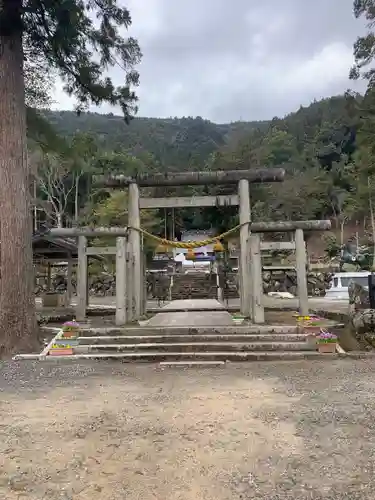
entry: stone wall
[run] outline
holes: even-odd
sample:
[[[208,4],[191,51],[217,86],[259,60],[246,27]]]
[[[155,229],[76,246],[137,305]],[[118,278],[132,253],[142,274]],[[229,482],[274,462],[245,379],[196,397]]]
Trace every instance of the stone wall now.
[[[288,292],[295,296],[298,296],[297,285],[297,278],[295,270],[268,270],[262,272],[263,278],[263,291],[265,295],[271,292]],[[329,285],[332,275],[331,273],[321,272],[309,272],[307,275],[308,296],[324,296],[325,292]],[[238,297],[237,285],[238,279],[237,273],[228,275],[228,283],[226,293],[227,298]]]
[[[295,296],[297,295],[297,280],[296,271],[292,270],[284,271],[286,270],[280,270],[276,271],[263,271],[263,283],[264,293],[266,294],[270,292],[288,292]],[[311,272],[313,271],[307,273],[307,278],[308,296],[324,296],[332,277],[332,273],[324,272]]]
[[[195,273],[179,275],[174,275],[174,285],[172,289],[172,299],[195,298],[216,298],[217,294],[216,283],[216,276],[213,274]],[[296,296],[297,294],[297,285],[296,272],[292,270],[268,270],[263,272],[263,289],[265,294],[272,292],[288,292]],[[104,273],[94,276],[89,276],[89,285],[90,295],[95,296],[115,296],[115,278],[112,274]],[[308,285],[308,292],[310,296],[324,296],[325,291],[328,287],[332,274],[324,272],[309,272],[307,277]],[[230,273],[227,278],[227,286],[224,293],[226,298],[234,298],[238,297],[238,277],[237,273]],[[52,290],[63,293],[66,289],[66,278],[64,274],[53,276],[52,285]],[[151,297],[153,288],[155,293],[160,295],[160,288],[164,288],[162,295],[165,295],[166,281],[170,279],[166,276],[161,280],[157,280],[157,286],[149,286],[149,290]],[[39,278],[35,292],[38,296],[46,290],[45,279]],[[75,294],[76,283],[73,279],[73,289]],[[155,277],[148,282],[155,281]],[[163,286],[160,285],[161,281]]]

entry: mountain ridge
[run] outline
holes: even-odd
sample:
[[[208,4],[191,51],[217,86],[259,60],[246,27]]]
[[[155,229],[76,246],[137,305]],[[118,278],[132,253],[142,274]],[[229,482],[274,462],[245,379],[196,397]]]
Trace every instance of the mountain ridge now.
[[[135,156],[145,153],[151,153],[157,162],[167,168],[203,168],[212,154],[224,148],[234,148],[239,143],[254,134],[264,136],[271,127],[286,131],[294,136],[300,147],[307,141],[312,140],[325,123],[332,125],[347,119],[345,96],[337,95],[317,101],[288,114],[284,118],[275,117],[271,120],[255,121],[241,121],[217,124],[201,117],[173,117],[167,118],[135,117],[128,126],[120,115],[87,112],[78,115],[73,111],[42,111],[59,134],[69,139],[79,132],[92,134],[96,136],[101,149],[111,151],[126,151]]]

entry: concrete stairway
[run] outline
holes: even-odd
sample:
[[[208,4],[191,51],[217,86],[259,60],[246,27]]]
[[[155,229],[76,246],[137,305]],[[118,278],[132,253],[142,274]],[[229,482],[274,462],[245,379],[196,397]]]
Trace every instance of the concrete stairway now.
[[[217,298],[217,292],[216,275],[212,274],[207,274],[200,272],[195,273],[181,274],[176,274],[173,279],[172,296],[172,300],[191,299],[212,299]]]
[[[198,273],[191,273],[179,275],[180,274],[175,275],[172,290],[172,300],[189,299],[212,299],[217,298],[217,289],[216,274],[210,274]],[[225,298],[229,299],[239,297],[238,291],[236,286],[233,284],[225,290]],[[229,276],[231,283],[235,281],[234,272]]]
[[[82,331],[82,335],[79,340],[79,347],[75,348],[76,357],[120,359],[125,362],[183,362],[187,364],[194,362],[214,362],[289,359],[299,359],[316,355],[307,342],[306,335],[297,332],[296,327],[280,326],[243,326],[235,325],[224,327],[137,327],[120,329],[116,328],[102,329],[87,329]]]

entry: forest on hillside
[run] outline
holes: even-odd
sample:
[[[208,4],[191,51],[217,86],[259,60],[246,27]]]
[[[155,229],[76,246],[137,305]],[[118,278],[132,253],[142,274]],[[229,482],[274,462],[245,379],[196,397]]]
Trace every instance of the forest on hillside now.
[[[370,81],[365,95],[349,93],[316,101],[285,116],[266,121],[240,122],[216,124],[201,117],[171,117],[167,119],[136,117],[135,106],[137,99],[135,93],[116,94],[116,99],[123,99],[124,116],[85,112],[86,101],[83,95],[79,112],[50,110],[50,74],[47,66],[26,66],[26,93],[29,159],[33,176],[34,230],[42,223],[61,226],[74,224],[127,225],[126,192],[93,189],[92,179],[95,174],[119,174],[132,175],[156,172],[247,169],[262,167],[283,167],[286,171],[285,181],[277,185],[251,185],[252,219],[257,220],[271,220],[332,219],[339,235],[337,244],[343,244],[345,227],[356,225],[368,229],[369,238],[375,241],[375,221],[373,205],[375,198],[374,120],[375,96],[371,70],[364,69],[372,57],[371,47],[375,45],[370,32],[368,36],[358,38],[354,48],[355,65],[349,74],[352,79],[363,77]],[[157,234],[170,237],[184,230],[212,228],[218,233],[238,224],[236,207],[213,208],[143,211],[142,224]],[[144,190],[145,196],[220,194],[233,192],[234,186],[157,188]],[[367,4],[360,1],[355,4],[354,14],[358,17],[366,15],[370,23],[372,13]],[[140,59],[138,48],[134,44],[134,62]],[[128,75],[136,82],[137,74],[132,72]]]
[[[70,225],[74,221],[81,223],[115,225],[126,223],[126,193],[93,191],[90,180],[94,173],[119,173],[129,175],[148,172],[235,169],[282,166],[286,171],[286,180],[280,185],[251,186],[251,199],[254,220],[272,220],[332,218],[336,227],[344,229],[346,225],[356,221],[366,225],[370,223],[371,187],[366,184],[368,179],[364,154],[364,118],[371,114],[372,97],[347,94],[316,101],[284,117],[262,122],[239,122],[227,124],[216,124],[198,117],[190,117],[163,119],[151,118],[135,118],[127,125],[120,116],[64,111],[42,111],[56,133],[56,151],[44,151],[33,156],[37,174],[36,195],[39,221],[48,219],[50,224]],[[214,228],[218,232],[227,229],[237,223],[237,211],[234,207],[176,210],[173,214],[176,235],[182,230]],[[171,236],[171,211],[160,210],[144,214],[144,223],[157,234]],[[234,187],[184,187],[148,190],[149,195],[160,196],[170,193],[184,195],[203,193],[215,194],[233,191]]]

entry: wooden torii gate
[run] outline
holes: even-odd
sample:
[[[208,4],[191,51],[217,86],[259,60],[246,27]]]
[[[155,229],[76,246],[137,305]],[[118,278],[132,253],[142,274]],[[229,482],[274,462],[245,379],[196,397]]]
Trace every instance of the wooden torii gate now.
[[[300,300],[300,310],[307,315],[306,254],[303,231],[330,229],[330,221],[300,221],[251,223],[250,183],[283,182],[285,171],[281,168],[258,169],[229,171],[174,173],[134,176],[94,177],[94,186],[120,189],[128,188],[128,228],[58,228],[50,230],[53,236],[78,236],[78,261],[77,284],[78,303],[76,316],[79,321],[85,320],[88,300],[87,285],[87,256],[95,254],[116,254],[116,324],[121,325],[139,318],[145,311],[146,304],[144,287],[143,264],[141,249],[140,209],[178,207],[227,206],[239,206],[240,240],[239,274],[241,313],[257,322],[264,322],[264,313],[261,299],[262,291],[262,271],[260,253],[260,233],[286,231],[295,231],[298,285]],[[202,185],[234,184],[238,186],[238,195],[155,198],[139,198],[139,187]],[[94,238],[100,236],[116,236],[116,247],[99,248],[87,246],[87,238]]]

